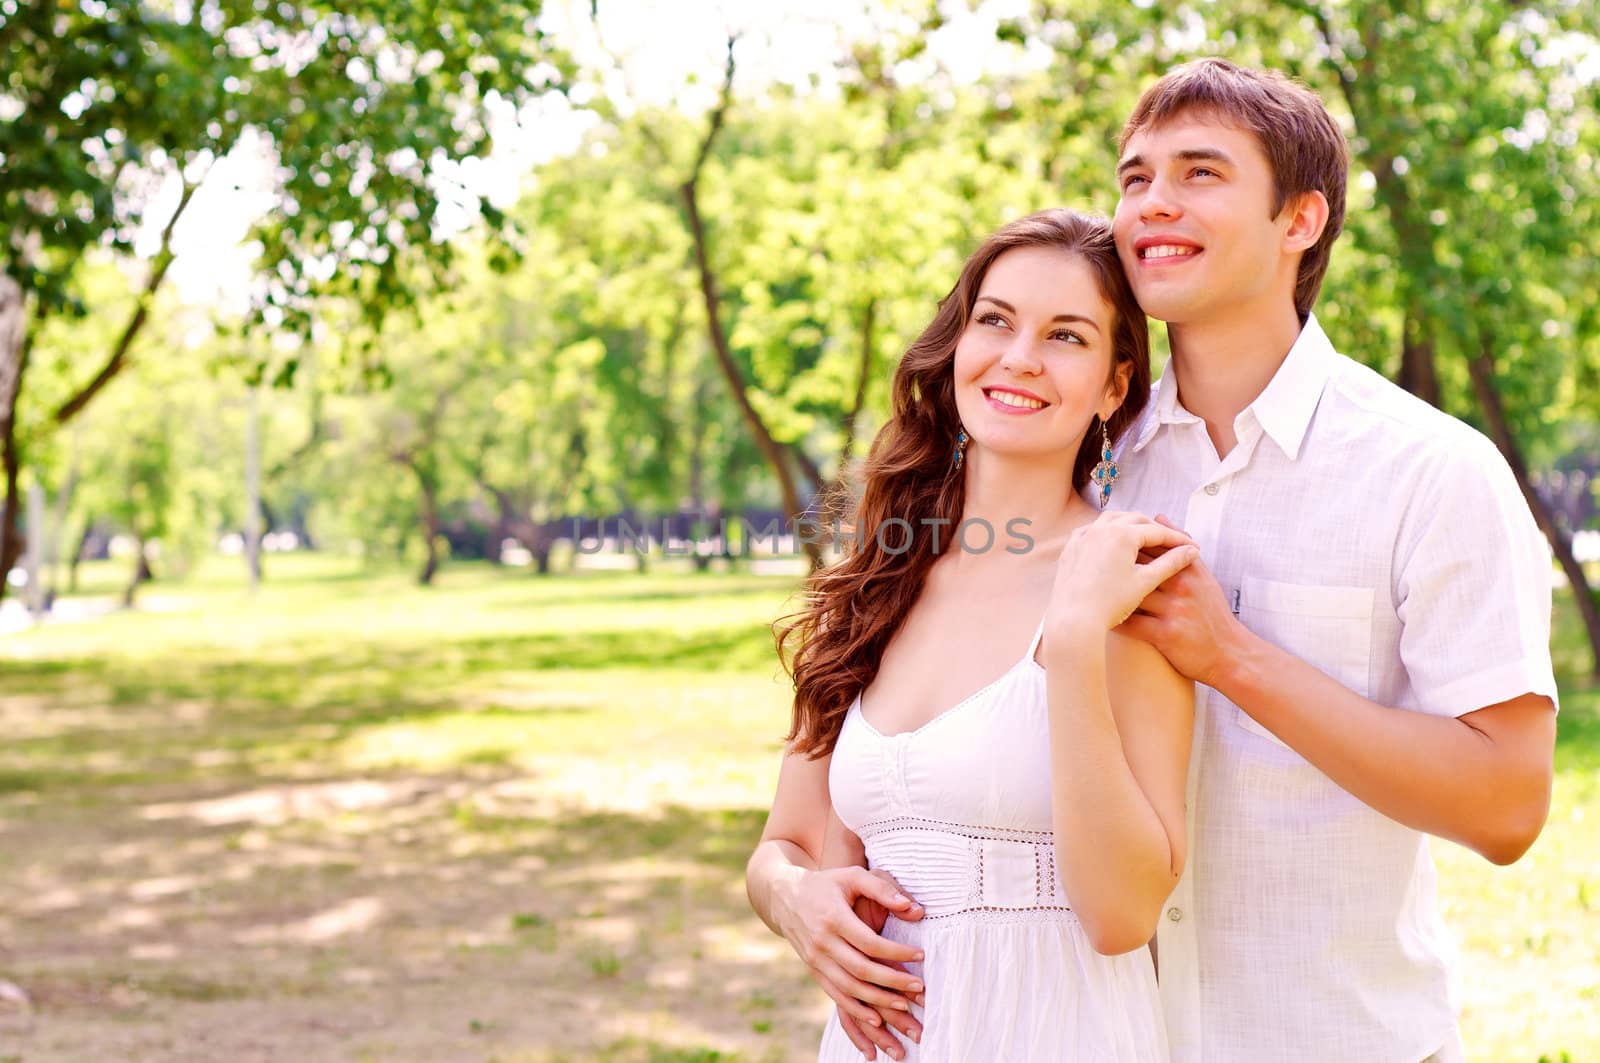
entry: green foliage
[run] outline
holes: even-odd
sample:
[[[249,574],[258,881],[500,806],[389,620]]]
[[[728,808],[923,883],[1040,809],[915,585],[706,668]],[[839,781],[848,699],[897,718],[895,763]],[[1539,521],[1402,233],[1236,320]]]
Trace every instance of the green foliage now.
[[[1600,380],[1600,316],[1592,242],[1600,196],[1598,84],[1583,66],[1597,38],[1575,3],[1494,3],[1424,12],[1385,0],[1261,0],[1225,5],[1035,4],[997,25],[985,76],[975,81],[940,67],[928,42],[962,14],[919,2],[875,8],[870,36],[843,42],[834,60],[838,94],[736,84],[729,112],[696,182],[712,275],[743,393],[734,395],[713,357],[681,192],[707,128],[704,114],[616,99],[614,72],[568,65],[521,5],[475,5],[473,19],[375,0],[354,6],[214,4],[195,22],[156,4],[23,9],[0,26],[20,57],[0,90],[23,117],[0,124],[7,169],[0,219],[19,234],[6,253],[36,291],[97,308],[92,318],[40,324],[19,425],[38,477],[59,483],[68,450],[48,443],[52,413],[83,384],[82,351],[107,351],[139,302],[143,269],[126,270],[128,241],[153,201],[133,194],[132,175],[206,164],[251,130],[267,139],[283,168],[276,208],[261,229],[263,321],[306,334],[295,349],[217,339],[205,351],[232,371],[312,379],[310,409],[284,401],[271,472],[300,440],[312,445],[265,486],[276,509],[309,506],[320,528],[388,552],[413,546],[424,482],[448,509],[535,523],[568,514],[774,504],[778,486],[738,407],[746,401],[810,479],[828,480],[860,455],[886,413],[893,363],[930,318],[968,251],[988,229],[1054,203],[1111,212],[1116,134],[1141,89],[1170,65],[1206,53],[1285,68],[1311,83],[1349,131],[1354,154],[1346,234],[1338,246],[1317,312],[1344,350],[1393,375],[1405,345],[1427,344],[1445,408],[1483,423],[1466,367],[1487,352],[1512,430],[1537,469],[1586,439]],[[509,214],[442,244],[430,240],[447,161],[484,150],[483,102],[573,84],[596,121],[578,151],[543,162]],[[116,78],[83,90],[83,73],[118,49],[132,26],[150,40]],[[55,55],[43,42],[65,26],[77,34]],[[382,325],[381,310],[406,304],[418,311]]]
[[[411,303],[420,277],[434,278],[451,257],[452,245],[432,239],[436,216],[456,164],[489,148],[483,104],[497,97],[514,102],[564,86],[571,69],[538,25],[539,2],[484,2],[456,11],[395,0],[273,3],[233,0],[179,6],[150,2],[64,5],[25,1],[0,14],[0,42],[8,59],[0,83],[0,161],[8,175],[0,191],[0,267],[40,296],[46,314],[68,305],[86,306],[74,289],[76,265],[86,250],[104,245],[128,252],[138,226],[161,220],[152,180],[176,172],[191,185],[249,134],[262,138],[278,170],[274,209],[256,227],[265,297],[254,309],[264,323],[308,334],[316,296],[349,296],[375,324],[389,308]],[[501,219],[487,211],[491,230]]]

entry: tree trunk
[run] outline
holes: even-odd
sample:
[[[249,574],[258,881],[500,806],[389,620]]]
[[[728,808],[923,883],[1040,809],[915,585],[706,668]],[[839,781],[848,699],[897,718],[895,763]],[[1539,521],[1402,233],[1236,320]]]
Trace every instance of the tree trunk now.
[[[1330,57],[1359,139],[1366,144],[1360,157],[1374,177],[1376,199],[1385,212],[1397,240],[1400,275],[1406,284],[1420,284],[1434,272],[1430,226],[1420,218],[1408,184],[1395,167],[1404,144],[1395,144],[1392,133],[1384,143],[1374,137],[1386,128],[1372,119],[1379,105],[1367,87],[1377,82],[1376,63],[1384,14],[1371,9],[1357,28],[1362,43],[1359,55],[1353,60],[1343,52],[1328,17],[1317,3],[1298,6],[1313,19]],[[1414,292],[1402,286],[1401,297],[1405,312],[1402,323],[1401,360],[1395,383],[1437,408],[1441,406],[1434,345],[1427,332],[1428,317]]]
[[[68,585],[69,593],[76,594],[79,588],[79,566],[93,533],[95,524],[95,517],[91,514],[85,517],[83,530],[79,538],[78,544],[68,563]]]
[[[859,422],[864,410],[873,362],[876,319],[876,298],[868,300],[864,310],[860,339],[860,354],[857,383],[851,406],[844,419],[844,435],[839,454],[839,467],[834,482],[835,487],[843,486],[848,480],[850,464],[859,428]]]
[[[715,278],[709,265],[704,228],[698,211],[696,185],[692,179],[684,184],[682,192],[695,249],[702,293],[713,352],[747,426],[778,480],[784,511],[791,520],[796,519],[804,510],[796,483],[786,459],[786,448],[772,436],[750,400],[741,372],[732,357],[720,319],[720,307]],[[808,541],[803,545],[813,571],[822,567],[823,559],[820,545]]]
[[[408,463],[418,482],[421,493],[420,520],[425,540],[425,564],[418,577],[419,585],[430,586],[440,565],[438,546],[440,527],[437,500],[437,485],[421,464],[413,460]]]
[[[153,572],[148,560],[146,539],[140,537],[137,542],[137,550],[133,574],[124,591],[122,608],[131,610],[134,606],[136,592],[140,585],[154,579]]]
[[[1407,391],[1436,407],[1440,407],[1440,392],[1436,369],[1434,344],[1431,339],[1424,339],[1419,333],[1424,331],[1424,317],[1413,308],[1408,307],[1404,318],[1400,364],[1396,382]]]
[[[698,179],[730,106],[734,68],[734,39],[729,39],[724,80],[718,105],[713,112],[695,162],[680,191],[691,236],[713,353],[743,418],[755,441],[777,477],[783,506],[790,520],[797,519],[804,509],[795,480],[786,460],[789,448],[773,437],[750,400],[742,374],[732,356],[720,317],[720,304],[717,281],[709,263],[708,240],[698,206]],[[802,544],[813,571],[823,567],[823,556],[820,544],[808,542]]]
[[[53,602],[60,589],[61,567],[68,515],[79,478],[79,438],[76,428],[73,433],[69,454],[68,467],[64,483],[58,490],[54,510],[49,529],[49,548],[50,572],[49,597]]]
[[[3,506],[0,510],[0,600],[4,599],[8,587],[7,576],[22,552],[20,524],[21,499],[18,490],[20,463],[15,434],[15,412],[27,361],[27,346],[24,331],[26,301],[19,285],[9,277],[0,275],[0,463],[3,467],[5,485]]]
[[[1508,462],[1538,525],[1549,541],[1553,552],[1572,589],[1574,599],[1583,621],[1592,654],[1591,675],[1600,679],[1600,611],[1584,570],[1573,554],[1571,537],[1555,518],[1551,509],[1533,488],[1525,461],[1513,436],[1494,377],[1493,347],[1488,337],[1483,337],[1479,354],[1468,361],[1468,368],[1475,394],[1485,415],[1491,437]]]

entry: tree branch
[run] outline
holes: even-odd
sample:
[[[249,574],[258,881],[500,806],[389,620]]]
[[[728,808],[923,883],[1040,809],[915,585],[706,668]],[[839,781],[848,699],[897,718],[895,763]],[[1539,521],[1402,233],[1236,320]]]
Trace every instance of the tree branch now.
[[[725,71],[718,103],[712,113],[709,126],[685,185],[691,187],[695,185],[712,149],[713,143],[725,121],[732,100],[732,85],[735,73],[734,49],[737,42],[737,36],[731,34],[727,37]]]
[[[57,425],[64,425],[81,412],[102,388],[126,366],[132,344],[147,322],[153,297],[161,285],[175,256],[171,249],[172,234],[178,222],[190,204],[199,185],[183,179],[180,202],[161,232],[161,245],[144,289],[140,294],[134,311],[114,346],[110,357],[93,379],[55,411],[53,419]]]

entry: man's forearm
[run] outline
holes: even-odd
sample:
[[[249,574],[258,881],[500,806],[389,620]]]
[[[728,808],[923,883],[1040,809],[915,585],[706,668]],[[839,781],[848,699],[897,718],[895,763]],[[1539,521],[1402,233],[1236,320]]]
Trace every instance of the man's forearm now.
[[[1243,629],[1228,651],[1214,687],[1343,788],[1374,809],[1402,824],[1461,843],[1496,863],[1511,863],[1536,839],[1548,810],[1550,787],[1549,751],[1555,729],[1546,699],[1531,699],[1532,704],[1506,703],[1484,713],[1518,712],[1517,719],[1504,718],[1493,727],[1475,725],[1471,712],[1461,719],[1384,706],[1358,695],[1310,665]]]
[[[782,839],[771,839],[758,845],[747,864],[746,880],[747,894],[753,910],[774,933],[786,937],[785,922],[792,909],[791,900],[793,889],[806,871],[814,869],[803,849]]]

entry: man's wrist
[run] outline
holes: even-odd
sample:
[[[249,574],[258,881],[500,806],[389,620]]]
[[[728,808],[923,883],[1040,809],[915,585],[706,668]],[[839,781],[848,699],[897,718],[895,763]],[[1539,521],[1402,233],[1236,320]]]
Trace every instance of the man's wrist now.
[[[1203,682],[1237,704],[1246,691],[1253,688],[1253,677],[1260,673],[1262,651],[1269,645],[1236,618],[1232,618],[1227,639],[1218,658],[1216,673]]]

